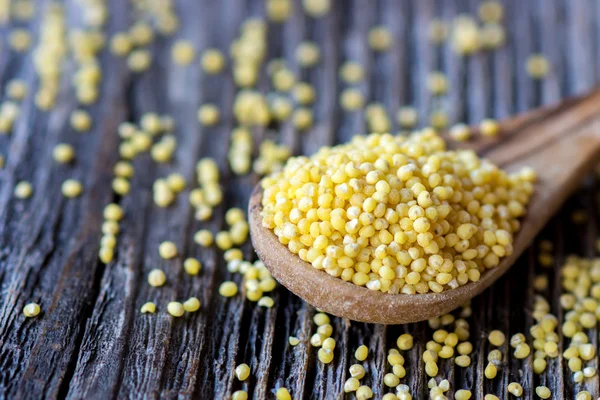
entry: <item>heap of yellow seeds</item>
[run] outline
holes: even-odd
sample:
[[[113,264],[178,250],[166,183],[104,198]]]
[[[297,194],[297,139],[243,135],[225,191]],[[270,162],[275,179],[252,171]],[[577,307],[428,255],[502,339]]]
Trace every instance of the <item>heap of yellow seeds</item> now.
[[[264,226],[274,231],[279,240],[303,260],[335,277],[378,291],[409,294],[435,292],[456,288],[471,281],[477,281],[485,270],[497,266],[501,258],[512,253],[513,236],[519,229],[519,217],[524,215],[527,203],[533,191],[534,172],[529,169],[510,175],[468,150],[446,151],[443,139],[430,129],[405,137],[375,134],[355,137],[349,144],[323,148],[311,157],[291,158],[282,171],[263,179],[262,217]]]

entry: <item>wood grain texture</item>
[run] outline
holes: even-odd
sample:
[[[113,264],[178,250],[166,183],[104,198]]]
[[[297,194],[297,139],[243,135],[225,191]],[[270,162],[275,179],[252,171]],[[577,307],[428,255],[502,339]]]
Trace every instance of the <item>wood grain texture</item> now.
[[[225,161],[233,121],[231,107],[236,90],[228,73],[206,77],[197,67],[179,68],[169,61],[171,44],[180,37],[191,40],[198,50],[215,46],[226,53],[244,18],[264,15],[264,0],[175,1],[183,29],[171,38],[160,37],[152,46],[156,62],[146,74],[131,74],[121,59],[102,53],[103,78],[100,103],[89,108],[94,116],[94,129],[85,135],[73,132],[68,123],[69,112],[77,106],[68,76],[63,77],[60,106],[49,112],[38,111],[28,96],[11,135],[0,135],[0,153],[8,160],[0,175],[0,399],[52,398],[226,398],[233,391],[244,388],[255,398],[272,398],[275,387],[287,386],[294,398],[342,398],[341,389],[357,346],[364,343],[371,349],[362,383],[370,385],[378,398],[387,392],[381,378],[389,371],[384,352],[393,346],[399,333],[410,332],[417,338],[415,349],[405,353],[408,376],[401,381],[410,386],[414,399],[427,398],[427,379],[420,360],[432,330],[424,323],[387,327],[331,318],[337,345],[334,362],[324,367],[307,341],[314,332],[314,309],[280,286],[273,295],[277,305],[268,311],[238,297],[226,300],[215,294],[221,281],[233,278],[225,268],[220,251],[200,249],[190,238],[199,227],[219,230],[223,213],[228,206],[245,206],[257,176],[233,177]],[[292,0],[297,13],[284,25],[269,23],[268,58],[283,57],[306,80],[318,88],[315,129],[302,133],[287,124],[253,132],[256,140],[279,137],[300,153],[345,140],[366,130],[363,112],[342,112],[338,102],[339,91],[348,86],[338,79],[338,68],[347,59],[363,63],[369,78],[358,86],[369,102],[382,102],[391,114],[401,105],[416,105],[423,125],[437,103],[423,87],[429,71],[444,70],[451,82],[450,94],[441,103],[453,120],[475,124],[485,115],[500,118],[591,89],[600,80],[600,4],[595,0],[506,0],[507,45],[497,51],[466,58],[456,56],[446,45],[434,47],[427,41],[427,22],[434,18],[449,18],[478,9],[478,0],[335,0],[333,13],[319,20],[301,14],[301,0]],[[598,232],[597,183],[590,179],[540,235],[556,243],[555,269],[547,270],[538,265],[536,246],[526,252],[511,271],[472,302],[471,337],[474,347],[472,366],[463,370],[449,360],[440,364],[440,376],[451,380],[450,399],[458,388],[470,388],[478,400],[490,392],[504,399],[508,383],[515,380],[527,385],[527,398],[533,397],[532,388],[541,383],[551,388],[554,398],[572,399],[579,390],[589,390],[595,399],[600,395],[598,376],[575,386],[562,356],[550,361],[547,371],[539,376],[532,373],[531,359],[515,360],[508,345],[503,346],[504,362],[497,378],[491,381],[481,378],[490,346],[485,337],[492,328],[509,334],[528,331],[535,294],[529,284],[537,274],[549,272],[552,312],[563,319],[557,300],[560,291],[558,267],[568,253],[596,255],[594,244]],[[177,122],[178,151],[172,164],[157,166],[146,157],[137,158],[131,196],[114,197],[109,187],[118,144],[116,127],[122,120],[136,121],[147,110],[173,114]],[[185,194],[169,209],[159,209],[152,201],[151,182],[175,170],[192,179],[194,162],[207,154],[217,159],[224,177],[226,203],[216,211],[217,217],[206,225],[194,221]],[[97,260],[103,206],[117,200],[127,211],[115,261],[104,267]],[[17,77],[27,81],[32,94],[38,82],[28,53],[15,53],[5,44],[8,33],[23,22],[0,28],[0,84]],[[165,239],[176,241],[183,255],[200,257],[205,267],[201,275],[192,279],[183,273],[180,260],[166,263],[157,256],[157,245]],[[368,29],[377,23],[389,26],[397,40],[388,54],[375,54],[366,46]],[[321,46],[323,61],[312,70],[299,69],[294,60],[295,44],[311,39]],[[175,321],[164,313],[167,301],[197,295],[203,304],[202,312]],[[551,60],[552,71],[546,79],[534,82],[525,75],[525,58],[532,52],[542,52]],[[108,34],[126,29],[133,19],[130,1],[109,0],[111,12]],[[200,128],[195,117],[198,106],[209,101],[220,105],[224,123],[210,129]],[[53,164],[50,150],[59,142],[70,142],[77,148],[77,162],[71,166]],[[73,176],[86,183],[81,198],[65,200],[60,192],[60,183]],[[163,266],[170,282],[161,289],[149,288],[144,279],[148,270]],[[35,189],[31,200],[14,200],[13,186],[21,179],[31,180]],[[230,372],[241,361],[251,365],[251,378],[242,384]],[[29,301],[39,302],[43,313],[36,319],[25,319],[20,310]],[[70,26],[75,25],[80,12],[77,0],[66,0]],[[156,301],[160,312],[152,316],[139,314],[139,307],[148,300]],[[28,25],[36,32],[47,0],[39,0],[35,17]],[[585,210],[589,223],[579,226],[570,219],[573,210]],[[258,85],[263,92],[272,89],[265,74]],[[289,335],[300,337],[301,343],[293,348],[286,343]],[[597,344],[597,330],[591,330],[590,339]]]

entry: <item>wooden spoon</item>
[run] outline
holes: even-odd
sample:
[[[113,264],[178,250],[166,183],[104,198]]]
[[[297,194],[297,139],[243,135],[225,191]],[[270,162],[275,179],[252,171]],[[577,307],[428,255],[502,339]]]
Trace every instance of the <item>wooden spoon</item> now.
[[[469,283],[456,289],[450,289],[443,292],[411,295],[382,293],[349,283],[314,268],[289,251],[268,228],[263,227],[260,214],[262,190],[257,184],[249,203],[249,215],[252,240],[257,253],[276,279],[294,293],[317,308],[334,315],[368,323],[395,324],[415,322],[444,314],[465,303],[488,287],[507,271],[578,184],[580,180],[594,165],[600,150],[600,89],[587,95],[567,100],[556,106],[538,109],[501,122],[501,132],[495,139],[485,138],[476,133],[472,141],[460,145],[461,148],[470,148],[508,171],[516,170],[524,166],[531,166],[539,177],[525,217],[514,241],[514,251],[512,255],[503,259],[497,267],[483,273],[479,281]],[[453,143],[447,138],[451,147],[458,147]]]

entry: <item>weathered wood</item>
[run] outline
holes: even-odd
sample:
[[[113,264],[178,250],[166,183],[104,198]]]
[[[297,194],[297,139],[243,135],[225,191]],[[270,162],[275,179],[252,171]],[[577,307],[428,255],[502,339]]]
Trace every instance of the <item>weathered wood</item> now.
[[[69,112],[77,106],[71,86],[72,65],[63,76],[60,106],[47,113],[35,109],[32,96],[38,81],[31,64],[31,52],[22,54],[10,50],[6,40],[11,28],[28,25],[36,32],[47,0],[37,2],[34,21],[0,27],[0,83],[19,77],[29,82],[29,94],[11,136],[0,136],[0,153],[7,158],[6,168],[0,171],[0,398],[223,398],[244,387],[256,398],[272,398],[275,387],[286,386],[295,398],[342,398],[341,389],[359,344],[370,346],[363,383],[371,385],[378,398],[389,390],[382,383],[383,374],[390,371],[384,352],[393,346],[400,332],[415,334],[416,348],[405,353],[407,377],[400,381],[409,385],[414,398],[426,398],[429,389],[420,359],[433,330],[424,323],[390,327],[370,325],[332,318],[337,346],[333,364],[322,366],[308,340],[316,328],[311,318],[316,311],[280,286],[273,295],[277,306],[267,311],[239,296],[225,301],[216,292],[221,281],[232,278],[217,250],[201,250],[190,238],[199,227],[219,231],[224,210],[231,205],[244,206],[257,176],[235,177],[228,172],[226,156],[232,126],[231,107],[235,91],[229,72],[207,77],[194,65],[183,69],[170,62],[170,45],[179,38],[190,39],[199,50],[214,46],[227,53],[243,18],[265,15],[264,0],[186,1],[176,2],[183,29],[172,38],[161,37],[151,46],[155,56],[153,68],[143,75],[128,73],[124,61],[103,52],[102,101],[89,108],[94,117],[94,129],[86,134],[75,133],[68,124]],[[600,6],[596,0],[506,0],[507,47],[465,58],[456,56],[447,44],[435,49],[427,39],[427,24],[433,17],[449,20],[460,13],[477,11],[477,0],[335,0],[333,13],[319,20],[302,15],[302,0],[293,0],[295,15],[285,24],[269,23],[268,58],[283,57],[302,79],[316,86],[315,128],[301,134],[287,124],[253,132],[257,141],[269,136],[293,145],[295,152],[311,153],[321,145],[344,141],[367,130],[363,112],[344,112],[339,105],[339,92],[348,86],[337,77],[342,62],[353,59],[364,65],[367,79],[358,85],[367,100],[385,105],[396,132],[395,113],[399,105],[416,105],[423,126],[436,104],[447,110],[451,120],[477,124],[482,117],[502,118],[591,88],[600,77]],[[555,269],[538,266],[536,247],[524,255],[510,272],[472,302],[471,339],[475,348],[469,369],[458,368],[450,360],[440,363],[440,376],[451,380],[450,399],[457,388],[471,388],[477,400],[491,392],[504,399],[508,383],[514,380],[533,386],[544,384],[551,388],[554,398],[573,398],[577,391],[587,389],[595,399],[600,393],[598,376],[576,386],[562,357],[551,360],[541,377],[532,373],[532,358],[515,360],[509,345],[503,345],[504,367],[493,381],[481,378],[490,346],[485,337],[495,327],[509,334],[528,331],[535,293],[527,286],[537,273],[551,274],[548,293],[554,315],[564,319],[557,300],[560,290],[558,267],[569,252],[593,256],[598,220],[595,182],[573,198],[541,235],[556,243]],[[119,141],[115,127],[122,120],[137,121],[146,110],[172,114],[176,118],[179,148],[173,163],[157,166],[146,156],[138,157],[130,196],[114,197],[109,187]],[[175,170],[194,180],[193,164],[203,155],[217,158],[228,198],[211,223],[195,222],[184,192],[172,207],[160,210],[152,201],[151,183]],[[117,200],[126,210],[115,261],[105,267],[97,261],[103,206]],[[183,256],[197,256],[205,266],[200,276],[191,278],[182,272],[181,260],[166,262],[157,256],[157,244],[166,239],[175,240]],[[389,26],[397,39],[388,53],[375,55],[367,46],[367,32],[376,23]],[[302,40],[313,40],[321,47],[322,63],[309,70],[300,69],[293,56],[296,45]],[[204,306],[198,314],[174,320],[164,313],[167,301],[197,295]],[[127,29],[132,17],[130,1],[109,0],[111,13],[107,34]],[[553,65],[549,76],[535,83],[525,73],[525,58],[532,52],[543,52]],[[444,70],[450,81],[450,93],[439,103],[424,87],[429,71]],[[196,109],[205,101],[219,104],[224,123],[209,129],[198,127]],[[78,160],[70,167],[52,162],[51,150],[60,141],[74,144]],[[82,180],[86,188],[81,198],[65,200],[60,192],[60,183],[73,176]],[[155,266],[165,268],[169,283],[161,289],[148,288],[145,274]],[[13,187],[22,178],[32,181],[35,192],[30,200],[14,200]],[[232,368],[243,361],[252,367],[251,379],[241,384],[233,377]],[[25,319],[20,310],[29,301],[39,301],[43,313],[36,319]],[[141,316],[139,306],[150,299],[158,303],[159,313]],[[72,26],[81,11],[77,1],[64,1]],[[573,210],[584,210],[590,218],[587,225],[575,225],[570,216]],[[264,92],[272,89],[265,72],[258,87]],[[299,336],[301,343],[294,348],[286,342],[289,335]],[[590,341],[597,343],[597,330],[591,330]]]

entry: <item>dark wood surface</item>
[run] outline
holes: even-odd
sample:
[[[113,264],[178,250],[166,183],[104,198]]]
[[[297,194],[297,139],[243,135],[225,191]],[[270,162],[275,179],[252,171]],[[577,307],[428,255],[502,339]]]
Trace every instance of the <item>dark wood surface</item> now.
[[[225,208],[245,205],[257,176],[235,177],[229,173],[225,157],[233,124],[231,106],[236,91],[229,74],[206,76],[196,66],[178,67],[170,61],[170,45],[178,38],[191,39],[199,50],[215,46],[226,52],[244,18],[264,15],[263,0],[179,1],[175,3],[183,28],[172,38],[161,37],[151,45],[155,61],[150,71],[139,75],[128,72],[124,61],[105,52],[102,56],[103,77],[100,102],[88,108],[94,116],[94,128],[87,134],[76,133],[68,125],[68,115],[77,105],[70,83],[71,68],[65,71],[59,105],[49,113],[37,110],[30,95],[22,104],[21,113],[10,136],[0,136],[0,151],[8,160],[0,175],[0,397],[10,399],[65,398],[226,398],[231,392],[245,387],[253,398],[272,398],[275,387],[286,386],[295,398],[340,398],[356,346],[364,343],[371,349],[363,382],[372,386],[376,399],[384,394],[382,376],[390,370],[384,356],[401,332],[413,333],[417,346],[405,354],[408,373],[404,379],[415,399],[427,397],[427,379],[420,358],[432,330],[424,323],[385,327],[332,318],[337,347],[334,362],[326,367],[316,360],[316,350],[307,343],[315,328],[312,319],[315,310],[279,286],[274,295],[276,307],[266,310],[237,296],[227,301],[216,293],[219,283],[230,278],[219,251],[199,249],[191,235],[201,227],[219,230]],[[337,80],[337,69],[345,59],[359,60],[370,74],[360,86],[369,101],[383,102],[392,113],[401,105],[415,104],[424,122],[434,102],[424,85],[428,70],[445,70],[452,85],[444,104],[453,120],[475,123],[488,115],[500,118],[591,89],[600,77],[600,3],[592,0],[506,0],[507,47],[461,59],[446,46],[436,49],[427,40],[427,22],[435,16],[450,19],[460,12],[476,13],[477,0],[338,0],[331,15],[316,21],[305,17],[297,0],[293,17],[283,25],[269,24],[268,57],[285,57],[296,72],[318,88],[315,128],[303,134],[284,124],[280,138],[298,153],[309,153],[323,145],[343,141],[366,129],[362,113],[344,113],[336,100],[344,85]],[[507,384],[514,380],[523,383],[526,398],[534,397],[533,388],[541,383],[551,388],[555,398],[571,398],[580,390],[589,390],[596,399],[600,394],[598,376],[575,385],[562,357],[550,360],[545,374],[533,375],[530,358],[515,360],[507,344],[502,349],[506,357],[496,380],[482,378],[489,346],[485,338],[490,329],[500,329],[508,335],[529,330],[534,293],[529,283],[542,269],[537,263],[537,246],[532,246],[506,276],[474,301],[470,319],[474,363],[468,368],[457,368],[450,359],[440,363],[440,377],[450,379],[452,391],[469,387],[478,399],[489,392],[505,398]],[[178,149],[173,163],[157,165],[146,156],[138,157],[130,196],[114,197],[110,188],[113,164],[118,160],[116,126],[124,120],[136,121],[148,110],[172,114],[177,124]],[[591,178],[541,235],[554,241],[557,253],[547,293],[554,313],[562,318],[558,303],[558,266],[569,252],[593,257],[598,226],[596,182]],[[153,180],[176,170],[192,181],[195,161],[208,155],[218,158],[226,187],[226,201],[209,224],[196,222],[185,195],[166,210],[153,205],[151,187]],[[97,259],[103,206],[116,200],[126,209],[115,260],[104,267]],[[0,82],[19,77],[27,81],[32,93],[37,84],[30,53],[10,52],[5,36],[16,24],[1,29]],[[158,257],[157,244],[166,239],[175,241],[185,256],[198,256],[206,266],[200,276],[191,278],[182,271],[181,260],[166,262]],[[320,43],[324,61],[308,72],[297,67],[292,54],[297,44],[306,38]],[[366,45],[367,30],[374,24],[386,24],[394,33],[396,41],[390,52],[374,55]],[[526,57],[537,50],[548,56],[553,72],[541,82],[532,81],[523,69]],[[199,296],[203,311],[175,320],[164,312],[167,301]],[[107,33],[125,30],[132,21],[129,1],[109,0],[111,15]],[[212,101],[220,106],[224,122],[213,128],[200,128],[196,116],[199,105]],[[72,167],[52,163],[52,147],[59,142],[70,142],[77,148],[77,161]],[[83,180],[86,191],[77,199],[64,199],[60,191],[61,181],[73,177]],[[154,267],[165,268],[169,283],[161,289],[149,288],[144,277]],[[30,200],[16,200],[12,195],[15,183],[26,178],[33,183],[34,193]],[[251,365],[251,377],[245,384],[235,380],[232,370],[241,361]],[[25,319],[20,310],[29,301],[38,301],[43,311],[36,319]],[[140,315],[139,306],[152,299],[160,308],[156,315]],[[75,24],[78,11],[77,1],[68,0],[69,24]],[[586,210],[586,224],[575,224],[571,217],[574,210]],[[29,25],[37,32],[45,0]],[[290,334],[303,339],[294,349],[286,343]],[[279,137],[276,131],[256,132],[256,137]],[[258,86],[267,91],[270,85],[265,75]],[[597,330],[590,331],[590,339],[597,345]],[[253,254],[249,245],[244,246],[249,257]]]

